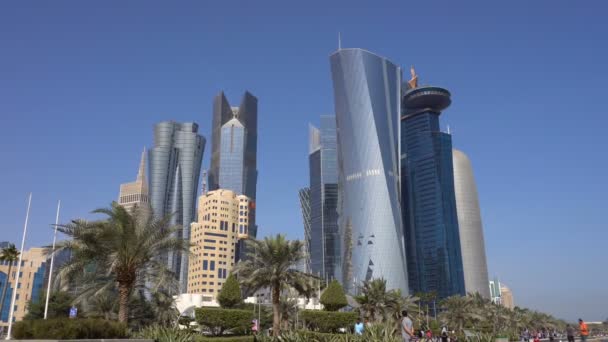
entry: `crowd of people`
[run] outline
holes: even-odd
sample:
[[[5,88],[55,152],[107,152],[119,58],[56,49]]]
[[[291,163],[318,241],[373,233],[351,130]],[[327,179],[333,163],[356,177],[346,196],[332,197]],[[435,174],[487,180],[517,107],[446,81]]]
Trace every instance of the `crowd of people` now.
[[[434,336],[431,330],[424,326],[420,329],[416,331],[413,327],[413,322],[408,316],[408,312],[403,310],[400,325],[401,335],[404,342],[424,341],[431,342],[456,342],[457,338],[453,331],[451,332],[444,326],[441,330],[440,336]],[[560,342],[562,342],[561,337],[565,336],[569,342],[574,342],[577,335],[580,336],[580,342],[586,342],[589,335],[589,330],[587,324],[580,318],[577,330],[572,325],[568,325],[565,332],[559,333],[555,330],[547,330],[531,332],[527,329],[522,332],[521,337],[521,342],[539,342],[543,339],[549,339],[550,342],[554,342],[556,338],[560,338]],[[354,328],[355,335],[363,335],[365,329],[371,325],[367,318],[363,322],[358,318]]]

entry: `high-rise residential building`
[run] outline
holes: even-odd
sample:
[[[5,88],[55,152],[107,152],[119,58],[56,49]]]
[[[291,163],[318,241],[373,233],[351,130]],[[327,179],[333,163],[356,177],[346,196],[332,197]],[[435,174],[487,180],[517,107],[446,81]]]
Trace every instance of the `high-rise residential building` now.
[[[412,78],[403,96],[403,111],[401,119],[401,176],[404,231],[406,237],[409,284],[411,292],[435,292],[440,299],[457,294],[464,295],[465,291],[460,241],[455,198],[451,135],[440,131],[439,114],[451,104],[450,94],[446,89],[430,86],[418,87],[415,73],[412,67]]]
[[[329,280],[340,276],[336,274],[336,270],[340,268],[340,238],[338,226],[338,215],[337,211],[338,197],[337,140],[335,116],[321,116],[319,128],[310,125],[309,131],[310,135],[309,152],[310,199],[310,242],[311,272]]]
[[[150,182],[149,187],[151,207],[157,217],[163,217],[171,214],[171,224],[178,225],[183,228],[177,234],[188,242],[190,238],[190,223],[194,221],[196,200],[200,172],[205,143],[205,138],[198,133],[198,125],[194,123],[179,123],[171,121],[155,124],[154,135],[154,147],[149,151],[150,171]],[[169,268],[174,271],[180,283],[181,292],[185,292],[187,287],[188,255],[179,253],[169,253],[165,258]]]
[[[310,188],[307,187],[299,190],[299,194],[300,204],[302,213],[304,228],[304,237],[303,241],[305,250],[304,268],[304,272],[309,273],[311,272],[311,253],[310,248],[312,236],[311,235],[311,219],[310,196]]]
[[[498,279],[496,278],[493,280],[489,280],[489,285],[490,299],[493,303],[497,304],[501,304],[502,300],[501,295],[502,297],[501,285]]]
[[[222,286],[236,262],[238,241],[249,239],[249,232],[251,221],[251,199],[244,195],[239,195],[231,190],[220,189],[214,191],[210,191],[200,196],[198,202],[198,221],[192,223],[191,254],[189,265],[187,293],[203,294],[203,302],[214,301]]]
[[[255,202],[256,196],[257,172],[257,98],[246,91],[239,107],[231,107],[224,93],[220,92],[214,99],[213,108],[211,166],[209,172],[209,190],[228,189],[247,196]]]
[[[501,305],[509,309],[514,309],[515,306],[514,303],[513,295],[511,291],[508,287],[503,284],[502,283],[500,287],[501,299]]]
[[[121,184],[118,201],[119,204],[128,210],[132,210],[134,207],[144,205],[149,205],[149,197],[148,186],[145,174],[146,170],[145,161],[146,152],[144,148],[142,154],[137,176],[135,182],[125,183]]]
[[[23,252],[21,267],[19,274],[17,276],[18,261],[15,261],[11,270],[11,274],[8,274],[9,262],[5,261],[0,261],[0,295],[8,279],[8,286],[3,307],[0,310],[0,327],[4,327],[8,326],[10,311],[10,307],[14,291],[17,291],[15,299],[13,320],[16,321],[22,320],[27,313],[28,302],[35,302],[44,298],[39,297],[43,294],[42,290],[46,288],[48,280],[50,264],[50,256],[46,248],[32,248]],[[54,273],[58,270],[61,265],[69,258],[69,251],[62,251],[55,254]]]
[[[389,289],[401,289],[404,294],[408,294],[407,270],[400,201],[399,132],[399,120],[401,107],[400,88],[402,74],[399,67],[385,58],[361,49],[340,49],[330,56],[333,83],[338,143],[339,202],[338,207],[340,236],[343,237],[341,267],[336,273],[341,274],[343,286],[352,293],[363,281],[375,278],[385,278]]]
[[[485,247],[477,189],[470,160],[463,152],[453,148],[452,154],[453,156],[454,184],[458,223],[459,229],[461,248],[464,277],[464,282],[466,293],[478,293],[487,298],[490,298],[489,289],[487,285],[489,280],[488,275]]]

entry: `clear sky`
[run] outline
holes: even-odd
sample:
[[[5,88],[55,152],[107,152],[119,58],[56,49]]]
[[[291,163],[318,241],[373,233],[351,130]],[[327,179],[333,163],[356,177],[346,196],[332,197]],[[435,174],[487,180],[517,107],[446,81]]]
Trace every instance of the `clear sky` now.
[[[385,56],[406,69],[415,64],[421,81],[447,87],[453,93],[453,105],[441,116],[442,124],[451,128],[454,146],[466,152],[472,160],[480,196],[490,274],[497,276],[512,289],[516,304],[549,312],[566,319],[602,320],[608,317],[607,227],[608,194],[607,109],[608,44],[607,3],[603,1],[361,1],[162,1],[2,1],[0,9],[0,240],[20,241],[28,191],[33,195],[28,247],[50,243],[57,199],[62,199],[62,220],[88,216],[92,209],[107,205],[118,196],[119,184],[135,179],[141,150],[152,143],[152,124],[163,120],[196,121],[208,141],[203,166],[209,166],[212,96],[225,89],[232,104],[237,106],[245,89],[259,98],[258,193],[259,235],[283,233],[294,239],[304,236],[297,191],[308,183],[307,148],[308,122],[317,123],[319,115],[332,113],[334,107],[328,55],[336,49],[338,32],[342,33],[342,47],[361,47]]]

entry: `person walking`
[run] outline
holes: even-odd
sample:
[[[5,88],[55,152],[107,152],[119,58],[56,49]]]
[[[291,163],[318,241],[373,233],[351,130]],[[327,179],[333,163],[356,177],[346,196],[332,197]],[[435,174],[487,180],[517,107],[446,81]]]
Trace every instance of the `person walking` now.
[[[403,342],[410,342],[410,339],[414,336],[413,327],[413,323],[409,317],[407,311],[403,309],[402,313],[401,326],[401,333]]]
[[[444,326],[441,331],[441,342],[448,342],[448,332],[446,327]]]
[[[588,328],[586,323],[580,318],[579,319],[579,325],[581,340],[581,342],[586,342],[587,338],[589,334]]]
[[[571,326],[573,325],[569,325],[566,327],[566,331],[567,337],[568,342],[573,342],[575,341],[574,334],[575,332],[573,327]]]
[[[362,323],[360,318],[358,318],[354,327],[354,329],[355,335],[359,335],[359,336],[363,334],[364,330],[364,324]]]

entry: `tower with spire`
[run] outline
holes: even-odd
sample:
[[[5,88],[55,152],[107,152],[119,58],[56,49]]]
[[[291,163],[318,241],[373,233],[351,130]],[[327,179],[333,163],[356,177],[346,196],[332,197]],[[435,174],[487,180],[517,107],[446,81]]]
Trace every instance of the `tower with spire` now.
[[[149,203],[149,197],[148,186],[145,174],[146,172],[146,150],[145,147],[142,153],[138,171],[136,180],[133,182],[121,184],[118,200],[119,204],[128,210],[132,210],[137,206],[144,204],[147,206]]]

